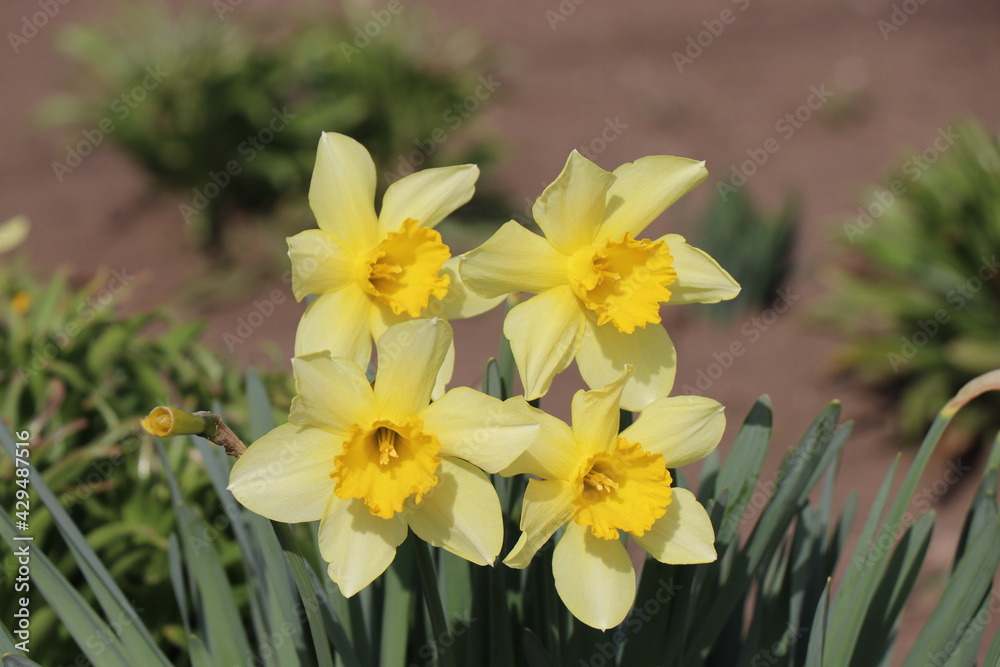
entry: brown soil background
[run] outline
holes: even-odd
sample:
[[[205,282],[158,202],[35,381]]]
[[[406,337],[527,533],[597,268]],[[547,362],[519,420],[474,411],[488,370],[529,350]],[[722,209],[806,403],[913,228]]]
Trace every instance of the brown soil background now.
[[[724,451],[755,397],[766,392],[774,401],[776,427],[764,480],[770,480],[784,450],[793,445],[815,415],[834,397],[843,400],[844,416],[858,423],[846,449],[837,497],[840,503],[852,489],[860,493],[859,515],[865,512],[888,466],[901,449],[905,466],[913,451],[899,437],[883,398],[830,376],[828,362],[837,340],[807,326],[808,303],[820,294],[835,240],[866,185],[875,184],[893,162],[931,147],[939,131],[968,115],[990,128],[1000,128],[1000,5],[984,0],[890,2],[886,0],[715,0],[693,3],[548,0],[540,2],[435,0],[405,7],[397,22],[430,9],[444,33],[470,28],[500,50],[499,65],[490,73],[502,84],[471,120],[503,137],[506,156],[494,177],[523,209],[559,171],[570,149],[581,147],[606,170],[648,154],[671,154],[707,159],[710,179],[652,226],[652,234],[672,229],[701,211],[708,194],[770,136],[781,146],[749,179],[747,187],[763,207],[774,210],[791,189],[803,195],[803,223],[796,249],[797,269],[786,287],[800,299],[752,342],[743,332],[752,314],[719,329],[677,309],[666,309],[664,319],[679,351],[678,387],[690,383],[736,340],[747,349],[705,393],[726,405],[730,424],[722,445]],[[139,275],[138,287],[120,307],[131,310],[168,303],[183,317],[207,317],[211,325],[205,339],[226,354],[222,337],[274,289],[289,290],[278,278],[261,281],[255,292],[209,306],[175,298],[211,264],[188,246],[177,209],[183,195],[161,193],[137,207],[151,187],[149,179],[116,150],[105,144],[59,183],[50,162],[64,159],[67,142],[80,139],[79,131],[41,131],[34,122],[37,106],[45,98],[73,86],[73,67],[54,52],[53,39],[63,26],[104,15],[113,2],[69,2],[16,54],[4,44],[0,78],[4,98],[0,111],[0,220],[24,212],[35,225],[25,249],[35,270],[44,274],[60,267],[85,276],[103,266]],[[900,650],[909,645],[938,597],[968,503],[981,472],[981,464],[941,498],[935,535],[920,581],[902,622]],[[456,383],[478,385],[485,360],[497,350],[502,314],[497,311],[455,326],[460,355]],[[261,344],[270,340],[287,359],[301,307],[288,300],[236,352],[244,363],[266,363]],[[786,139],[774,125],[806,101],[813,86],[835,92],[829,104],[845,102],[852,111],[835,123],[819,112]],[[681,73],[672,58],[726,9],[734,18]],[[580,379],[570,368],[543,403],[563,417]],[[0,24],[6,32],[19,30],[23,17],[39,10],[34,0],[0,4]],[[906,22],[884,37],[878,25],[904,4],[913,12]],[[245,0],[228,16],[247,17],[279,3]],[[628,127],[602,148],[595,141],[610,119]],[[943,476],[943,460],[930,467],[919,489],[931,489]],[[993,618],[987,641],[999,624]]]

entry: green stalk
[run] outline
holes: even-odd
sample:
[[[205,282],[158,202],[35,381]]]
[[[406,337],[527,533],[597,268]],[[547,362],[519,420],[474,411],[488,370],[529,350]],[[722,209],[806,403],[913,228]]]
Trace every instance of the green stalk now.
[[[454,667],[452,652],[447,651],[441,652],[437,644],[450,633],[447,623],[428,544],[414,534],[412,534],[419,572],[426,606],[430,616],[432,628],[434,635],[435,651],[442,667]]]

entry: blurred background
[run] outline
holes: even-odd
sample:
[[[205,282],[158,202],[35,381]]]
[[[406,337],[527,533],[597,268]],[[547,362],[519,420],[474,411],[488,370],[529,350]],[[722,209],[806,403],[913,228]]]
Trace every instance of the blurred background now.
[[[133,433],[137,417],[158,403],[173,402],[198,410],[221,404],[237,426],[246,417],[241,375],[250,365],[260,369],[282,420],[292,393],[287,373],[301,305],[291,295],[284,237],[315,225],[305,200],[320,131],[348,133],[368,147],[377,163],[380,189],[414,169],[472,161],[483,167],[476,198],[441,229],[456,253],[473,248],[511,217],[530,225],[530,204],[556,176],[573,147],[608,171],[645,155],[668,154],[707,160],[710,178],[653,224],[649,237],[676,230],[714,256],[744,287],[730,305],[664,309],[664,321],[680,353],[676,392],[703,394],[725,403],[731,424],[723,448],[758,395],[770,393],[776,409],[776,435],[768,475],[822,407],[837,397],[858,427],[848,446],[838,499],[857,489],[863,509],[899,450],[907,460],[936,411],[971,377],[1000,366],[1000,145],[1000,5],[984,0],[945,2],[870,0],[714,0],[700,3],[456,0],[326,3],[253,0],[135,3],[21,0],[0,6],[6,40],[0,73],[5,102],[0,109],[0,220],[24,216],[0,229],[0,373],[6,393],[0,413],[9,426],[30,420],[84,529],[118,516],[126,527],[97,537],[138,591],[168,586],[163,543],[170,526],[128,525],[150,515],[156,498],[124,501],[153,484],[125,456],[141,457],[149,444]],[[962,516],[982,468],[982,443],[1000,427],[1000,401],[984,396],[960,415],[920,490],[943,515]],[[476,386],[500,343],[501,310],[455,324],[459,355],[455,383]],[[941,519],[909,614],[921,618],[936,602],[961,524]],[[542,404],[563,417],[581,380],[571,367]],[[209,487],[193,478],[187,482],[211,504]]]

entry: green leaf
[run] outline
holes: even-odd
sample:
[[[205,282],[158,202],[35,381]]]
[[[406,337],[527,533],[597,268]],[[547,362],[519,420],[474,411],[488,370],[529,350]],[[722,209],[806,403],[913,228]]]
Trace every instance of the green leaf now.
[[[949,580],[940,600],[919,635],[902,667],[922,666],[932,657],[944,656],[945,660],[952,655],[970,626],[975,623],[984,623],[976,615],[984,600],[988,597],[994,576],[1000,563],[1000,515],[980,534],[976,536]]]
[[[32,488],[49,511],[59,531],[65,540],[76,561],[107,617],[112,620],[130,659],[149,665],[170,665],[166,658],[156,645],[149,632],[133,607],[61,504],[55,494],[51,491],[30,461],[27,465]],[[16,458],[14,438],[6,426],[0,424],[0,443],[12,459]]]

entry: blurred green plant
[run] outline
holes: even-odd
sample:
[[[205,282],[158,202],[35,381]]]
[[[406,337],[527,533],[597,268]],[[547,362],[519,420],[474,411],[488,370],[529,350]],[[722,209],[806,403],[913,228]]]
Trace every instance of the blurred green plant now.
[[[87,127],[82,136],[91,149],[108,137],[164,187],[179,191],[181,217],[192,226],[203,248],[223,251],[223,227],[241,214],[280,212],[297,232],[309,218],[303,204],[314,164],[316,143],[322,131],[346,133],[366,145],[376,161],[379,189],[416,168],[461,162],[490,163],[496,157],[496,144],[468,131],[479,105],[500,84],[478,73],[485,65],[485,53],[460,31],[444,39],[424,27],[417,8],[399,5],[380,20],[357,6],[341,13],[312,13],[297,19],[286,11],[264,17],[249,13],[245,22],[228,13],[222,22],[206,4],[190,4],[174,13],[163,3],[151,1],[123,7],[99,24],[74,26],[60,34],[59,47],[82,66],[81,93],[53,98],[43,108],[47,121]],[[71,142],[56,174],[62,180],[86,156]],[[406,21],[395,19],[405,9]]]
[[[765,309],[773,305],[776,292],[783,284],[793,269],[792,257],[799,219],[799,205],[797,197],[788,197],[778,215],[766,214],[758,208],[744,187],[724,194],[715,194],[695,231],[696,245],[725,267],[742,288],[737,298],[698,308],[701,313],[718,321],[726,321],[738,316],[741,311]]]
[[[32,280],[27,270],[11,270],[10,264],[0,274],[0,421],[15,430],[26,430],[32,435],[31,459],[40,472],[31,484],[44,483],[135,608],[142,609],[156,642],[165,647],[186,643],[176,610],[161,601],[172,596],[168,547],[175,520],[151,437],[137,435],[138,417],[148,412],[150,402],[170,402],[182,405],[223,405],[236,425],[248,420],[242,376],[197,340],[204,326],[200,323],[178,324],[162,313],[118,314],[114,305],[131,287],[134,279],[125,272],[100,272],[83,285],[74,285],[63,273],[57,273],[45,284]],[[53,608],[37,608],[31,617],[37,657],[45,664],[72,664],[79,651],[67,641],[66,629]],[[170,465],[177,472],[185,497],[213,516],[225,516],[204,469],[190,452],[178,446],[169,448]],[[48,554],[54,568],[64,573],[75,587],[85,583],[74,564],[76,555],[62,545],[53,522],[55,515],[36,504],[30,520],[33,548]],[[13,509],[16,490],[14,462],[0,459],[0,504]],[[290,402],[292,388],[287,374],[268,374],[265,381],[280,413]],[[217,543],[230,570],[240,561],[239,550],[227,535]],[[17,595],[0,597],[0,615],[13,619]],[[14,558],[4,554],[4,572],[13,572]]]
[[[817,417],[770,483],[759,484],[772,427],[771,402],[763,396],[752,409],[723,463],[716,452],[705,462],[696,488],[714,523],[719,561],[702,566],[669,566],[648,559],[641,575],[636,605],[622,626],[605,634],[581,625],[558,603],[546,557],[522,571],[477,567],[437,549],[430,560],[438,576],[422,594],[411,539],[403,544],[386,575],[351,599],[344,599],[324,571],[314,525],[301,529],[268,521],[243,509],[226,489],[231,463],[220,449],[197,437],[174,438],[190,453],[198,452],[230,521],[226,530],[240,545],[240,578],[248,583],[245,590],[234,585],[216,541],[202,537],[212,529],[210,512],[184,496],[168,452],[157,444],[177,523],[166,547],[173,594],[183,626],[184,654],[169,662],[155,641],[156,627],[137,612],[38,474],[32,488],[52,514],[100,608],[89,605],[43,551],[33,554],[32,583],[58,615],[82,656],[100,665],[323,665],[404,667],[411,664],[529,665],[533,667],[586,664],[630,666],[761,665],[864,667],[889,664],[902,612],[927,552],[935,514],[911,515],[907,509],[940,436],[959,407],[985,388],[975,386],[942,409],[891,503],[897,464],[888,471],[852,552],[844,551],[858,505],[853,495],[835,517],[832,492],[839,461],[852,425],[839,423],[840,406],[834,402]],[[903,664],[974,664],[987,626],[992,582],[1000,562],[1000,519],[996,496],[1000,454],[998,438],[970,508],[955,559],[940,600]],[[250,375],[247,386],[251,438],[261,437],[275,424],[260,379]],[[507,517],[507,550],[517,534],[514,520],[526,480],[493,477]],[[11,627],[0,625],[0,652],[11,651],[4,665],[36,665],[17,650]],[[494,361],[487,367],[485,390],[498,397],[505,397],[501,365]],[[448,630],[438,632],[419,604],[442,605]],[[0,514],[0,537],[12,549],[17,532],[10,517]],[[0,440],[9,457],[15,457],[14,437],[0,427]],[[1000,635],[992,639],[985,664],[996,664],[1000,651]],[[845,573],[835,592],[830,581],[837,566]],[[991,377],[985,389],[1000,389],[1000,377]],[[249,620],[238,611],[244,598],[249,608]],[[753,526],[744,542],[740,528]]]
[[[1000,267],[995,256],[1000,246],[1000,141],[972,121],[941,130],[930,148],[903,161],[857,210],[857,217],[842,224],[846,238],[839,268],[830,279],[830,293],[817,311],[820,320],[848,339],[836,358],[837,368],[848,372],[865,383],[898,398],[898,413],[904,436],[914,440],[933,418],[938,406],[971,378],[1000,366]],[[951,453],[964,451],[981,432],[1000,425],[1000,399],[995,394],[961,414]]]

